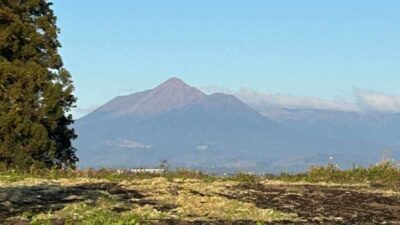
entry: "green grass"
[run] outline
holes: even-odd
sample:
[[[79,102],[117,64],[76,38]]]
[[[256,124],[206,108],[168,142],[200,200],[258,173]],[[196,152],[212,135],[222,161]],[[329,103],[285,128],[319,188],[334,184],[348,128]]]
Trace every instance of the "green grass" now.
[[[139,225],[140,221],[139,217],[133,214],[127,213],[119,213],[113,212],[109,210],[98,207],[93,207],[86,204],[77,204],[68,206],[61,211],[56,214],[60,215],[55,215],[50,212],[47,214],[40,214],[33,217],[30,224],[33,225],[43,225],[52,224],[52,220],[57,219],[57,217],[66,218],[63,223],[67,225],[91,225],[98,224],[121,225]]]
[[[400,169],[397,164],[393,161],[386,161],[378,164],[367,167],[354,166],[350,169],[341,169],[337,166],[333,164],[330,164],[326,166],[315,166],[310,168],[306,173],[290,174],[284,173],[274,178],[274,179],[279,180],[291,182],[297,182],[301,181],[313,183],[319,182],[338,183],[368,183],[391,184],[400,184]]]
[[[247,184],[255,184],[263,180],[264,178],[263,176],[255,175],[247,173],[241,172],[239,172],[235,174],[224,178],[226,179],[224,180],[238,181],[236,182]]]
[[[96,170],[92,169],[80,170],[69,170],[45,169],[28,171],[18,170],[0,170],[0,181],[5,182],[13,182],[22,180],[26,178],[53,179],[69,179],[80,178],[103,179],[115,182],[149,178],[163,177],[169,180],[176,179],[197,179],[208,182],[212,182],[220,180],[235,181],[242,183],[248,183],[253,184],[266,179],[293,182],[307,182],[314,183],[319,182],[342,183],[371,183],[394,184],[400,184],[400,167],[393,161],[386,161],[376,165],[372,165],[368,167],[355,166],[350,169],[341,169],[332,163],[326,166],[313,166],[307,172],[299,173],[284,173],[274,176],[269,174],[268,176],[253,175],[246,173],[238,173],[227,176],[210,175],[199,171],[183,169],[168,170],[161,174],[143,173],[135,173],[127,171],[119,171],[111,169],[102,169]]]
[[[196,179],[207,180],[211,182],[216,180],[216,176],[208,175],[200,171],[188,170],[184,169],[170,170],[160,174],[148,173],[136,173],[128,171],[120,171],[112,169],[100,169],[96,170],[94,169],[76,170],[44,169],[30,170],[32,171],[18,170],[13,169],[11,170],[0,170],[0,181],[7,182],[13,182],[22,180],[26,178],[54,179],[69,179],[80,178],[101,179],[105,179],[111,181],[130,181],[128,180],[162,177],[169,179],[181,178],[182,179]]]
[[[122,225],[135,225],[144,224],[139,221],[143,221],[143,217],[129,211],[119,213],[114,211],[113,208],[122,204],[122,203],[106,196],[93,201],[87,201],[76,203],[66,205],[63,209],[58,211],[36,214],[28,213],[25,217],[23,214],[21,218],[25,218],[31,221],[30,225],[42,225],[53,224],[53,221],[58,220],[62,222],[62,224],[69,225],[92,225],[99,224]]]

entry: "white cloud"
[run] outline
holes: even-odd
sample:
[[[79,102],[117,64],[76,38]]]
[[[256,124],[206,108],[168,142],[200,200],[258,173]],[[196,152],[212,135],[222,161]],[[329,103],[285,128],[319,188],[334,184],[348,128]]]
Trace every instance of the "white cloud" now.
[[[197,148],[197,150],[204,151],[209,149],[209,146],[207,145],[199,145],[195,148]]]
[[[387,112],[392,112],[390,113],[400,112],[400,96],[384,94],[385,93],[375,91],[365,90],[356,89],[354,92],[355,92],[356,102],[361,109],[370,111]]]
[[[125,139],[119,138],[119,139],[112,141],[105,141],[104,143],[108,146],[112,146],[121,148],[136,149],[149,149],[152,147],[149,145],[144,145],[140,143],[136,142],[132,140]]]
[[[259,106],[266,106],[282,108],[303,108],[322,109],[344,111],[358,111],[358,107],[351,102],[347,100],[341,99],[331,100],[327,100],[317,97],[300,97],[289,95],[268,93],[256,91],[249,89],[242,89],[238,92],[234,93],[237,97],[246,102],[252,105]]]
[[[251,89],[243,88],[239,90],[232,90],[227,88],[214,86],[208,86],[201,89],[207,93],[211,93],[220,92],[234,95],[246,103],[261,111],[282,108],[301,108],[314,109],[331,110],[344,111],[367,112],[369,111],[395,113],[393,112],[400,112],[400,96],[386,94],[381,92],[362,89],[354,89],[352,93],[344,98],[338,98],[331,100],[318,97],[300,97],[291,95],[268,93],[270,92],[263,92]]]

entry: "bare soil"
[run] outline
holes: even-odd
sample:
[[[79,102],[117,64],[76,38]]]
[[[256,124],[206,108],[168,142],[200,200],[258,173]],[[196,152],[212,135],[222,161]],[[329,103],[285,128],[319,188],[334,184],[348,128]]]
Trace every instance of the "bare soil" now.
[[[384,192],[376,193],[377,189],[355,187],[312,185],[276,185],[246,184],[236,187],[243,191],[232,191],[232,194],[226,196],[226,197],[254,203],[261,208],[271,208],[279,210],[283,212],[295,213],[304,221],[293,223],[294,224],[400,224],[400,195],[389,195]],[[292,224],[290,222],[286,222],[283,224]]]

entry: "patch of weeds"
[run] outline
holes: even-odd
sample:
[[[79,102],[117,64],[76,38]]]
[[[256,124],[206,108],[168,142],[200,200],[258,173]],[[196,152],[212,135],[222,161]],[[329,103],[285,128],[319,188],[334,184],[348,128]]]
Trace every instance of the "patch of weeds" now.
[[[122,213],[118,213],[106,208],[102,208],[101,206],[93,206],[89,204],[83,203],[79,203],[75,204],[72,204],[66,207],[62,210],[54,213],[40,214],[33,217],[31,224],[34,225],[51,224],[51,220],[60,219],[66,222],[64,224],[89,225],[99,224],[120,225],[136,225],[140,224],[140,220],[138,216],[129,212]]]
[[[171,214],[167,212],[163,212],[156,209],[153,206],[147,205],[144,206],[131,209],[131,212],[139,216],[141,220],[159,220],[169,218],[171,217]]]
[[[231,177],[226,178],[227,180],[231,180],[244,184],[256,184],[260,182],[263,178],[263,177],[248,173],[241,172],[236,174]]]
[[[50,211],[46,214],[39,214],[32,217],[31,220],[30,224],[33,225],[52,225],[52,219],[54,219],[55,218],[51,211]]]
[[[115,182],[126,181],[138,179],[148,179],[162,177],[169,179],[181,178],[182,179],[200,179],[209,182],[216,181],[217,177],[195,170],[182,169],[170,170],[166,170],[162,173],[138,172],[133,172],[129,170],[101,169],[96,170],[94,169],[77,170],[69,169],[38,169],[26,170],[12,169],[8,170],[0,168],[0,182],[7,183],[21,181],[30,178],[48,179],[52,180],[67,179],[86,178],[95,179],[103,179]]]
[[[197,170],[179,169],[175,169],[177,170],[170,170],[163,174],[163,177],[167,178],[169,181],[173,181],[173,179],[181,179],[185,180],[190,179],[194,179],[201,180],[205,182],[213,182],[217,180],[218,178],[214,176],[210,175],[207,174]]]
[[[353,166],[353,168],[344,170],[339,168],[336,164],[330,164],[326,166],[313,166],[305,173],[293,174],[289,174],[285,173],[273,179],[291,182],[297,182],[301,181],[314,183],[317,182],[340,183],[375,183],[392,185],[395,184],[400,184],[400,169],[396,163],[392,160],[388,160],[368,167]]]
[[[23,212],[21,215],[21,218],[27,220],[31,220],[29,219],[33,218],[34,214],[32,212],[26,211],[27,212]]]

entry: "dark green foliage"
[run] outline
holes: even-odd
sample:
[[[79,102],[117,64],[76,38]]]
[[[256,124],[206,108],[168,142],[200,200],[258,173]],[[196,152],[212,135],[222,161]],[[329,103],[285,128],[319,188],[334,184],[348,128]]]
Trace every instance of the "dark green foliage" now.
[[[69,112],[76,100],[72,94],[73,86],[69,72],[63,68],[63,63],[57,49],[61,46],[57,39],[58,29],[55,24],[56,18],[51,8],[51,4],[44,0],[0,0],[0,162],[6,167],[12,167],[21,169],[59,167],[74,167],[76,161],[75,150],[70,143],[76,136],[73,129],[68,128],[74,122]]]

